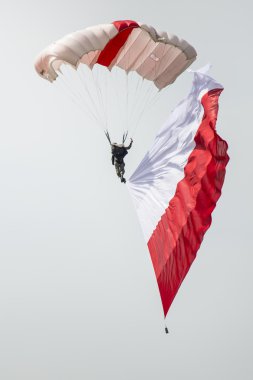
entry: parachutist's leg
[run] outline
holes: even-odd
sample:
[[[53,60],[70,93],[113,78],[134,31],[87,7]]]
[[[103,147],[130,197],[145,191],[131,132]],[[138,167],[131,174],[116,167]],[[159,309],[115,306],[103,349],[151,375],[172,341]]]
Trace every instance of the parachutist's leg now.
[[[126,181],[125,177],[124,179],[125,169],[125,165],[123,162],[120,166],[121,182],[125,183]]]
[[[120,178],[121,178],[120,165],[117,163],[115,163],[115,167],[117,176]]]

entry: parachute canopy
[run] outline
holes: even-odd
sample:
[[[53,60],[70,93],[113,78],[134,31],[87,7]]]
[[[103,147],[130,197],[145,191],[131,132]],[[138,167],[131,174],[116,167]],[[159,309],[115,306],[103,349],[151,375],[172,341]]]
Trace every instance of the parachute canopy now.
[[[39,75],[52,82],[58,77],[57,71],[61,68],[62,64],[68,64],[77,69],[80,63],[86,64],[92,70],[95,64],[106,66],[110,70],[115,66],[119,67],[126,72],[135,71],[144,79],[154,82],[155,86],[160,90],[174,82],[177,77],[196,59],[196,51],[188,42],[172,34],[168,34],[165,32],[158,32],[151,26],[133,21],[129,20],[124,20],[106,24],[96,25],[70,34],[52,44],[40,53],[36,60],[35,67]]]

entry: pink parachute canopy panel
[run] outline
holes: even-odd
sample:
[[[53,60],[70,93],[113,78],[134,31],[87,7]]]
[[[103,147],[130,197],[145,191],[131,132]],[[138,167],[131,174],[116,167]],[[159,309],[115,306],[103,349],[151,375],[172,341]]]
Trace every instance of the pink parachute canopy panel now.
[[[196,59],[196,51],[188,42],[172,34],[157,31],[151,26],[133,21],[129,20],[122,20],[107,24],[102,24],[90,27],[71,33],[52,44],[41,52],[37,58],[35,64],[36,70],[40,76],[52,82],[57,78],[57,70],[60,70],[61,64],[68,64],[77,69],[80,63],[86,64],[91,70],[96,63],[107,67],[110,69],[115,66],[119,67],[127,72],[135,71],[143,78],[154,82],[155,85],[159,90],[174,82],[177,77]]]
[[[168,120],[157,135],[153,145],[147,153],[127,183],[131,195],[133,200],[151,257],[163,306],[165,317],[180,286],[197,254],[205,233],[211,224],[211,215],[221,194],[225,173],[225,169],[229,159],[227,152],[227,143],[216,133],[216,123],[218,112],[218,99],[223,89],[221,85],[202,71],[194,72],[194,78],[190,94],[175,108]]]

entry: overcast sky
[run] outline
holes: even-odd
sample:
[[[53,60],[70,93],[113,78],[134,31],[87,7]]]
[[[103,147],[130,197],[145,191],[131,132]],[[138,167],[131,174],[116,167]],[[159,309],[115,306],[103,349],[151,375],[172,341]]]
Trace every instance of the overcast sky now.
[[[4,380],[152,380],[161,378],[175,380],[251,380],[253,376],[253,361],[252,250],[252,123],[251,119],[252,101],[252,1],[231,2],[227,0],[199,1],[119,1],[43,0],[1,0],[0,9],[1,74],[0,153],[0,378]],[[166,322],[171,334],[165,335],[161,302],[149,254],[127,188],[118,182],[111,164],[109,147],[99,129],[84,117],[76,105],[68,98],[37,76],[33,66],[35,57],[48,44],[72,31],[119,19],[133,19],[176,34],[190,42],[198,51],[198,58],[191,68],[196,69],[211,61],[213,67],[210,74],[226,88],[220,99],[220,110],[217,128],[220,135],[228,142],[230,159],[222,195],[213,214],[213,223],[205,238],[197,257],[172,306]],[[173,85],[145,123],[145,132],[136,134],[133,148],[127,159],[127,177],[131,174],[151,143],[155,133],[180,99],[186,96],[190,88],[191,74],[185,72]]]

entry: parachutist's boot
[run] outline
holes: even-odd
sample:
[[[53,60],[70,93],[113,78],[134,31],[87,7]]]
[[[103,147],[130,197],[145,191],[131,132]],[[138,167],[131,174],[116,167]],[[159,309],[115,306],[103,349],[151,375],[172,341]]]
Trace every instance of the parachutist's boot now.
[[[121,181],[122,183],[126,183],[126,179],[123,177],[122,176]]]

